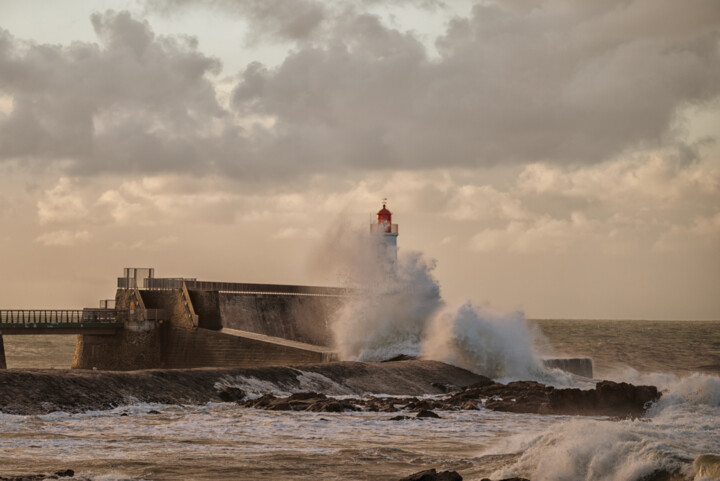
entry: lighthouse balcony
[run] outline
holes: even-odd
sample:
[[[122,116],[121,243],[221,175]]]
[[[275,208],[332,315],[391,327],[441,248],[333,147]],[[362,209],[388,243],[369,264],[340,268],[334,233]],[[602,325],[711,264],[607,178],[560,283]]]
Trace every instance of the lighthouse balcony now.
[[[370,224],[370,229],[371,233],[381,233],[398,234],[398,224],[387,224],[380,223],[376,224]]]

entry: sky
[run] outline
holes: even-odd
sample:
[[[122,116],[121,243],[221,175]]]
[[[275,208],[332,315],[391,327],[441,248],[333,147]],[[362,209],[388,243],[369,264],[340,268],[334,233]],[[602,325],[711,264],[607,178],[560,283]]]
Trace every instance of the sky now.
[[[528,318],[650,319],[720,319],[720,4],[715,0],[497,1],[443,0],[236,0],[0,1],[0,291],[0,308],[79,308],[113,296],[122,267],[155,267],[157,277],[188,277],[218,281],[338,285],[323,251],[337,229],[365,231],[385,197],[399,227],[399,252],[419,251],[436,266],[434,274],[449,305],[469,301],[501,311],[523,311]]]

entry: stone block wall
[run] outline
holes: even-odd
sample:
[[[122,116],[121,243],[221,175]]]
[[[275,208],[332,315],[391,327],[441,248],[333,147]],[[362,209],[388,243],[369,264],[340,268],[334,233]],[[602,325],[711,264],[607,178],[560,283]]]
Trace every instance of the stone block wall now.
[[[315,363],[325,362],[329,360],[329,353],[325,353],[318,350],[307,350],[258,340],[235,336],[201,328],[194,331],[170,328],[162,329],[164,353],[162,367],[172,369],[200,367],[244,367]]]
[[[138,332],[122,329],[115,336],[99,335],[78,335],[72,366],[73,369],[126,370],[132,370],[156,368],[161,365],[161,343],[160,334],[157,329],[142,332]]]
[[[218,301],[221,320],[223,327],[248,331],[316,345],[327,346],[331,344],[332,338],[329,326],[334,312],[339,308],[341,300],[335,297],[262,294],[219,293]]]

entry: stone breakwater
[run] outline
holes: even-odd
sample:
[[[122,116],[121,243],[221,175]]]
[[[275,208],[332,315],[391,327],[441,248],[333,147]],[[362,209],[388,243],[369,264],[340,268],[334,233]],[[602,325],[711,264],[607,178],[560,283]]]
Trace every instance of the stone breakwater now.
[[[220,394],[229,386],[240,385],[247,391],[247,386],[258,385],[258,394],[263,394],[263,390],[290,393],[311,389],[330,395],[369,394],[410,395],[439,394],[443,392],[438,386],[446,384],[462,387],[477,383],[482,377],[463,369],[434,361],[404,361],[385,363],[336,362],[311,365],[258,367],[254,368],[210,368],[179,370],[105,371],[79,370],[12,370],[0,371],[0,412],[11,414],[40,414],[55,411],[77,412],[108,409],[137,402],[171,404],[201,404],[224,401]]]
[[[655,387],[602,381],[592,390],[558,389],[531,381],[522,381],[502,384],[460,368],[434,361],[413,360],[380,363],[341,362],[299,366],[226,369],[156,370],[126,372],[81,371],[75,370],[12,370],[0,372],[0,411],[15,414],[35,414],[56,411],[78,412],[107,409],[136,402],[171,404],[204,404],[210,402],[236,402],[248,408],[334,412],[366,410],[383,412],[476,409],[484,408],[517,413],[599,415],[630,417],[641,415],[648,404],[661,396]],[[430,394],[439,395],[431,399],[420,399],[416,397]],[[374,396],[380,394],[408,397],[385,398]]]

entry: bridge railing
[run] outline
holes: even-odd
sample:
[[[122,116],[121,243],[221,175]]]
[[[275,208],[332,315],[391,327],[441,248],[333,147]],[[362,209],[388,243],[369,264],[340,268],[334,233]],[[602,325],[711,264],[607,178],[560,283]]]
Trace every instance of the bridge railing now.
[[[60,325],[65,324],[69,325],[92,324],[115,324],[119,323],[118,315],[120,311],[113,309],[93,309],[71,310],[58,310],[35,309],[31,310],[0,310],[0,324],[9,325],[41,324],[46,325]]]

